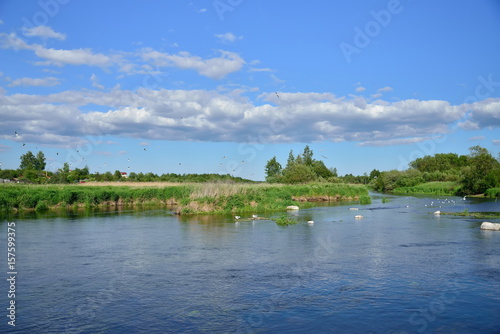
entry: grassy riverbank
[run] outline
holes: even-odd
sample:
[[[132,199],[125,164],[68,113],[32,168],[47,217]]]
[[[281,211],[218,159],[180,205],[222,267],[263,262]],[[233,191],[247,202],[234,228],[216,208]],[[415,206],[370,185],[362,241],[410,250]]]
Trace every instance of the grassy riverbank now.
[[[444,181],[435,181],[433,182],[429,182],[423,183],[410,187],[401,187],[395,188],[392,192],[396,194],[423,194],[427,195],[450,196],[459,196],[463,195],[461,191],[461,186],[458,182]],[[483,194],[471,195],[467,195],[473,197],[483,197],[496,198],[500,197],[500,188],[490,188]]]
[[[32,185],[10,184],[0,185],[0,210],[6,212],[25,210],[32,210],[41,211],[59,208],[100,207],[151,205],[164,205],[179,214],[219,213],[266,211],[285,210],[288,205],[313,206],[312,202],[323,201],[357,200],[363,203],[371,203],[368,191],[364,186],[354,185],[324,183],[300,185],[256,184],[214,183],[201,183],[181,184],[156,182],[152,183],[93,183],[74,185]]]
[[[420,184],[410,187],[399,187],[394,189],[393,192],[396,194],[419,194],[436,195],[451,196],[456,195],[460,188],[459,184],[455,182],[442,182],[437,181],[433,182],[428,182]]]

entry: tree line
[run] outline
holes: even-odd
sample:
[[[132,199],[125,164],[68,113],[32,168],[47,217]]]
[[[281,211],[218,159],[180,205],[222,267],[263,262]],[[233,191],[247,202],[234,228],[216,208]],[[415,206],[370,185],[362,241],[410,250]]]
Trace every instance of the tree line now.
[[[397,188],[404,187],[412,187],[423,183],[437,181],[443,181],[454,182],[459,186],[456,195],[472,195],[485,193],[488,189],[500,187],[500,154],[497,159],[486,149],[478,145],[470,148],[468,155],[459,155],[452,153],[429,155],[416,159],[409,163],[409,169],[402,171],[393,170],[380,173],[380,174],[372,183],[373,189],[384,192],[391,191]]]
[[[139,173],[131,172],[125,177],[119,169],[113,172],[109,171],[102,173],[97,172],[91,173],[88,167],[70,169],[69,163],[64,163],[63,167],[54,172],[45,170],[46,164],[46,159],[44,154],[41,150],[35,155],[29,151],[20,157],[20,163],[19,168],[15,170],[11,169],[0,170],[0,179],[11,180],[40,184],[64,184],[91,181],[101,182],[106,181],[119,181],[148,182],[253,182],[253,181],[228,174],[217,174],[213,173],[207,174],[184,174],[166,173],[159,175],[151,172],[145,173]]]

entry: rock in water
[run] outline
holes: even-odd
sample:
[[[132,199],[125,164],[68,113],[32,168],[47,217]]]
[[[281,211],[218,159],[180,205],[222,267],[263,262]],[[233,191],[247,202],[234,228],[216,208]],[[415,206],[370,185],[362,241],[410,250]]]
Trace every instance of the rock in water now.
[[[500,223],[483,222],[480,227],[480,229],[485,230],[489,230],[500,231]]]

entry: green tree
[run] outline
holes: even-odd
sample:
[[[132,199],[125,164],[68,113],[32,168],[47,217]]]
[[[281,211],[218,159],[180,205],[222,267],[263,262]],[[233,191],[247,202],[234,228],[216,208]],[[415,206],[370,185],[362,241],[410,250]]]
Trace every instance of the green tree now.
[[[478,145],[470,148],[469,160],[469,164],[464,173],[461,183],[462,186],[461,191],[465,194],[479,194],[483,193],[489,188],[496,187],[496,170],[500,168],[498,159],[497,161],[488,150]]]
[[[119,180],[121,180],[122,176],[121,172],[119,170],[115,170],[114,175],[114,179],[118,181]]]
[[[317,160],[313,160],[311,166],[314,172],[317,176],[322,178],[325,179],[335,176],[325,165],[323,161]]]
[[[266,176],[266,181],[269,182],[277,182],[282,172],[282,167],[280,163],[276,160],[276,156],[273,157],[273,158],[268,161],[265,168]]]
[[[308,166],[312,166],[313,164],[313,151],[308,147],[310,146],[306,145],[303,152],[302,156],[302,160],[304,164]]]
[[[300,183],[304,183],[313,181],[317,179],[317,176],[314,171],[313,168],[304,164],[297,164],[297,163],[286,169],[283,172],[283,179],[285,183],[293,183],[291,184]]]
[[[19,169],[22,170],[29,170],[42,171],[44,170],[46,165],[45,161],[45,157],[43,153],[44,152],[39,151],[36,156],[30,151],[28,151],[28,152],[20,157],[21,162],[20,165]]]
[[[286,167],[292,166],[295,162],[295,158],[293,152],[293,150],[290,150],[288,158]]]

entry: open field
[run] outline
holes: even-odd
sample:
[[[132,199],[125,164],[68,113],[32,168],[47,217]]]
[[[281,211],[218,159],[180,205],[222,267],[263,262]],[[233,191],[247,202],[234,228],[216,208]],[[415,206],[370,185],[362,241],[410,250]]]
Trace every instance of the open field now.
[[[107,183],[93,183],[65,185],[34,185],[6,184],[0,186],[0,210],[5,211],[32,210],[41,211],[57,208],[65,208],[118,206],[163,205],[180,214],[219,213],[284,210],[287,206],[299,204],[303,207],[312,206],[312,202],[325,201],[358,200],[363,203],[367,203],[371,201],[366,187],[358,185],[334,184],[325,183],[298,185],[222,183],[169,183],[157,182],[147,183],[125,182],[111,182]]]

